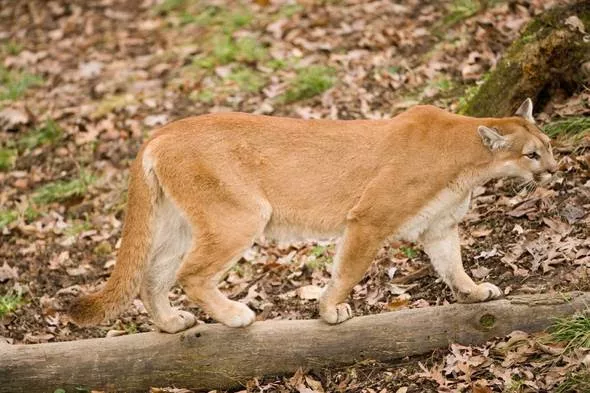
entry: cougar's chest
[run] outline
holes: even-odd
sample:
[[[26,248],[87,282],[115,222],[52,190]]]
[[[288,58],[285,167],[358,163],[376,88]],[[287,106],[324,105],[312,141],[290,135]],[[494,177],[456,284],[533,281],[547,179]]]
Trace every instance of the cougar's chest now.
[[[471,197],[470,193],[464,194],[460,194],[450,189],[445,189],[440,192],[411,218],[404,223],[394,237],[397,239],[412,242],[419,241],[423,234],[427,233],[434,233],[447,230],[451,227],[459,222],[468,211]]]

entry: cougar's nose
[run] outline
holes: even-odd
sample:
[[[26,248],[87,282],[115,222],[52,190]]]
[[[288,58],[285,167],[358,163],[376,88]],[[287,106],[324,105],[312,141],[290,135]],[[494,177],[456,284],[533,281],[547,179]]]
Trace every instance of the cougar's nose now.
[[[557,163],[554,160],[550,165],[548,169],[548,172],[552,174],[553,174],[557,171],[558,167]]]

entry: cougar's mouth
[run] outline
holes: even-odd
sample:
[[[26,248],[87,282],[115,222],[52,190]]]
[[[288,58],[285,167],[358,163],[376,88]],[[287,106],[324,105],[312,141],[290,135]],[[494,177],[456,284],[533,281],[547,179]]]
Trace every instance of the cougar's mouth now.
[[[548,184],[552,178],[553,177],[551,173],[547,172],[542,172],[544,173],[536,174],[534,177],[535,182],[542,186]]]

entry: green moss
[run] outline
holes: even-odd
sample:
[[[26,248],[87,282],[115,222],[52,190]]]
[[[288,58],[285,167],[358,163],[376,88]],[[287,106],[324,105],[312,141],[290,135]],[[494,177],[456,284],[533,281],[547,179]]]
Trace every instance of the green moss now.
[[[95,178],[90,174],[82,171],[79,177],[71,180],[66,180],[58,181],[44,185],[35,191],[33,195],[33,202],[40,204],[48,204],[54,202],[62,202],[75,197],[81,197],[86,194],[90,185],[94,182]]]
[[[312,66],[298,70],[295,78],[291,82],[287,90],[284,94],[282,98],[285,103],[290,103],[296,101],[313,97],[323,92],[332,87],[335,81],[335,71],[333,68],[322,66]]]
[[[479,320],[481,326],[486,329],[490,329],[495,325],[496,321],[496,317],[490,314],[485,314],[480,318],[480,322]]]

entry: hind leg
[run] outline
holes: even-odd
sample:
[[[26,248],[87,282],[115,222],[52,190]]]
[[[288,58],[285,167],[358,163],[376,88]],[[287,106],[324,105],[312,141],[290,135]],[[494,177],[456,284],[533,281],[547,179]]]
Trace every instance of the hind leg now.
[[[260,213],[249,214],[245,212],[235,213],[224,216],[216,216],[215,222],[209,221],[209,225],[201,224],[199,228],[200,235],[195,240],[193,249],[185,259],[178,272],[177,277],[188,297],[216,320],[230,327],[240,327],[250,325],[255,319],[255,313],[248,307],[242,303],[228,299],[217,287],[218,283],[229,269],[238,261],[241,256],[252,244],[255,238],[261,234],[267,222]],[[212,232],[213,227],[216,231]]]
[[[156,221],[154,237],[154,245],[151,252],[150,261],[145,273],[140,294],[144,304],[155,324],[160,330],[170,333],[174,333],[188,328],[196,324],[196,319],[191,313],[172,308],[168,296],[170,290],[176,280],[176,273],[183,257],[191,243],[191,235],[190,226],[173,203],[168,199],[164,199],[159,206],[156,215]]]
[[[172,308],[168,296],[170,290],[176,281],[176,272],[180,263],[182,255],[174,255],[153,260],[144,280],[141,291],[141,298],[144,304],[155,324],[160,330],[169,333],[175,333],[186,329],[196,324],[196,319],[194,315],[189,312]]]

